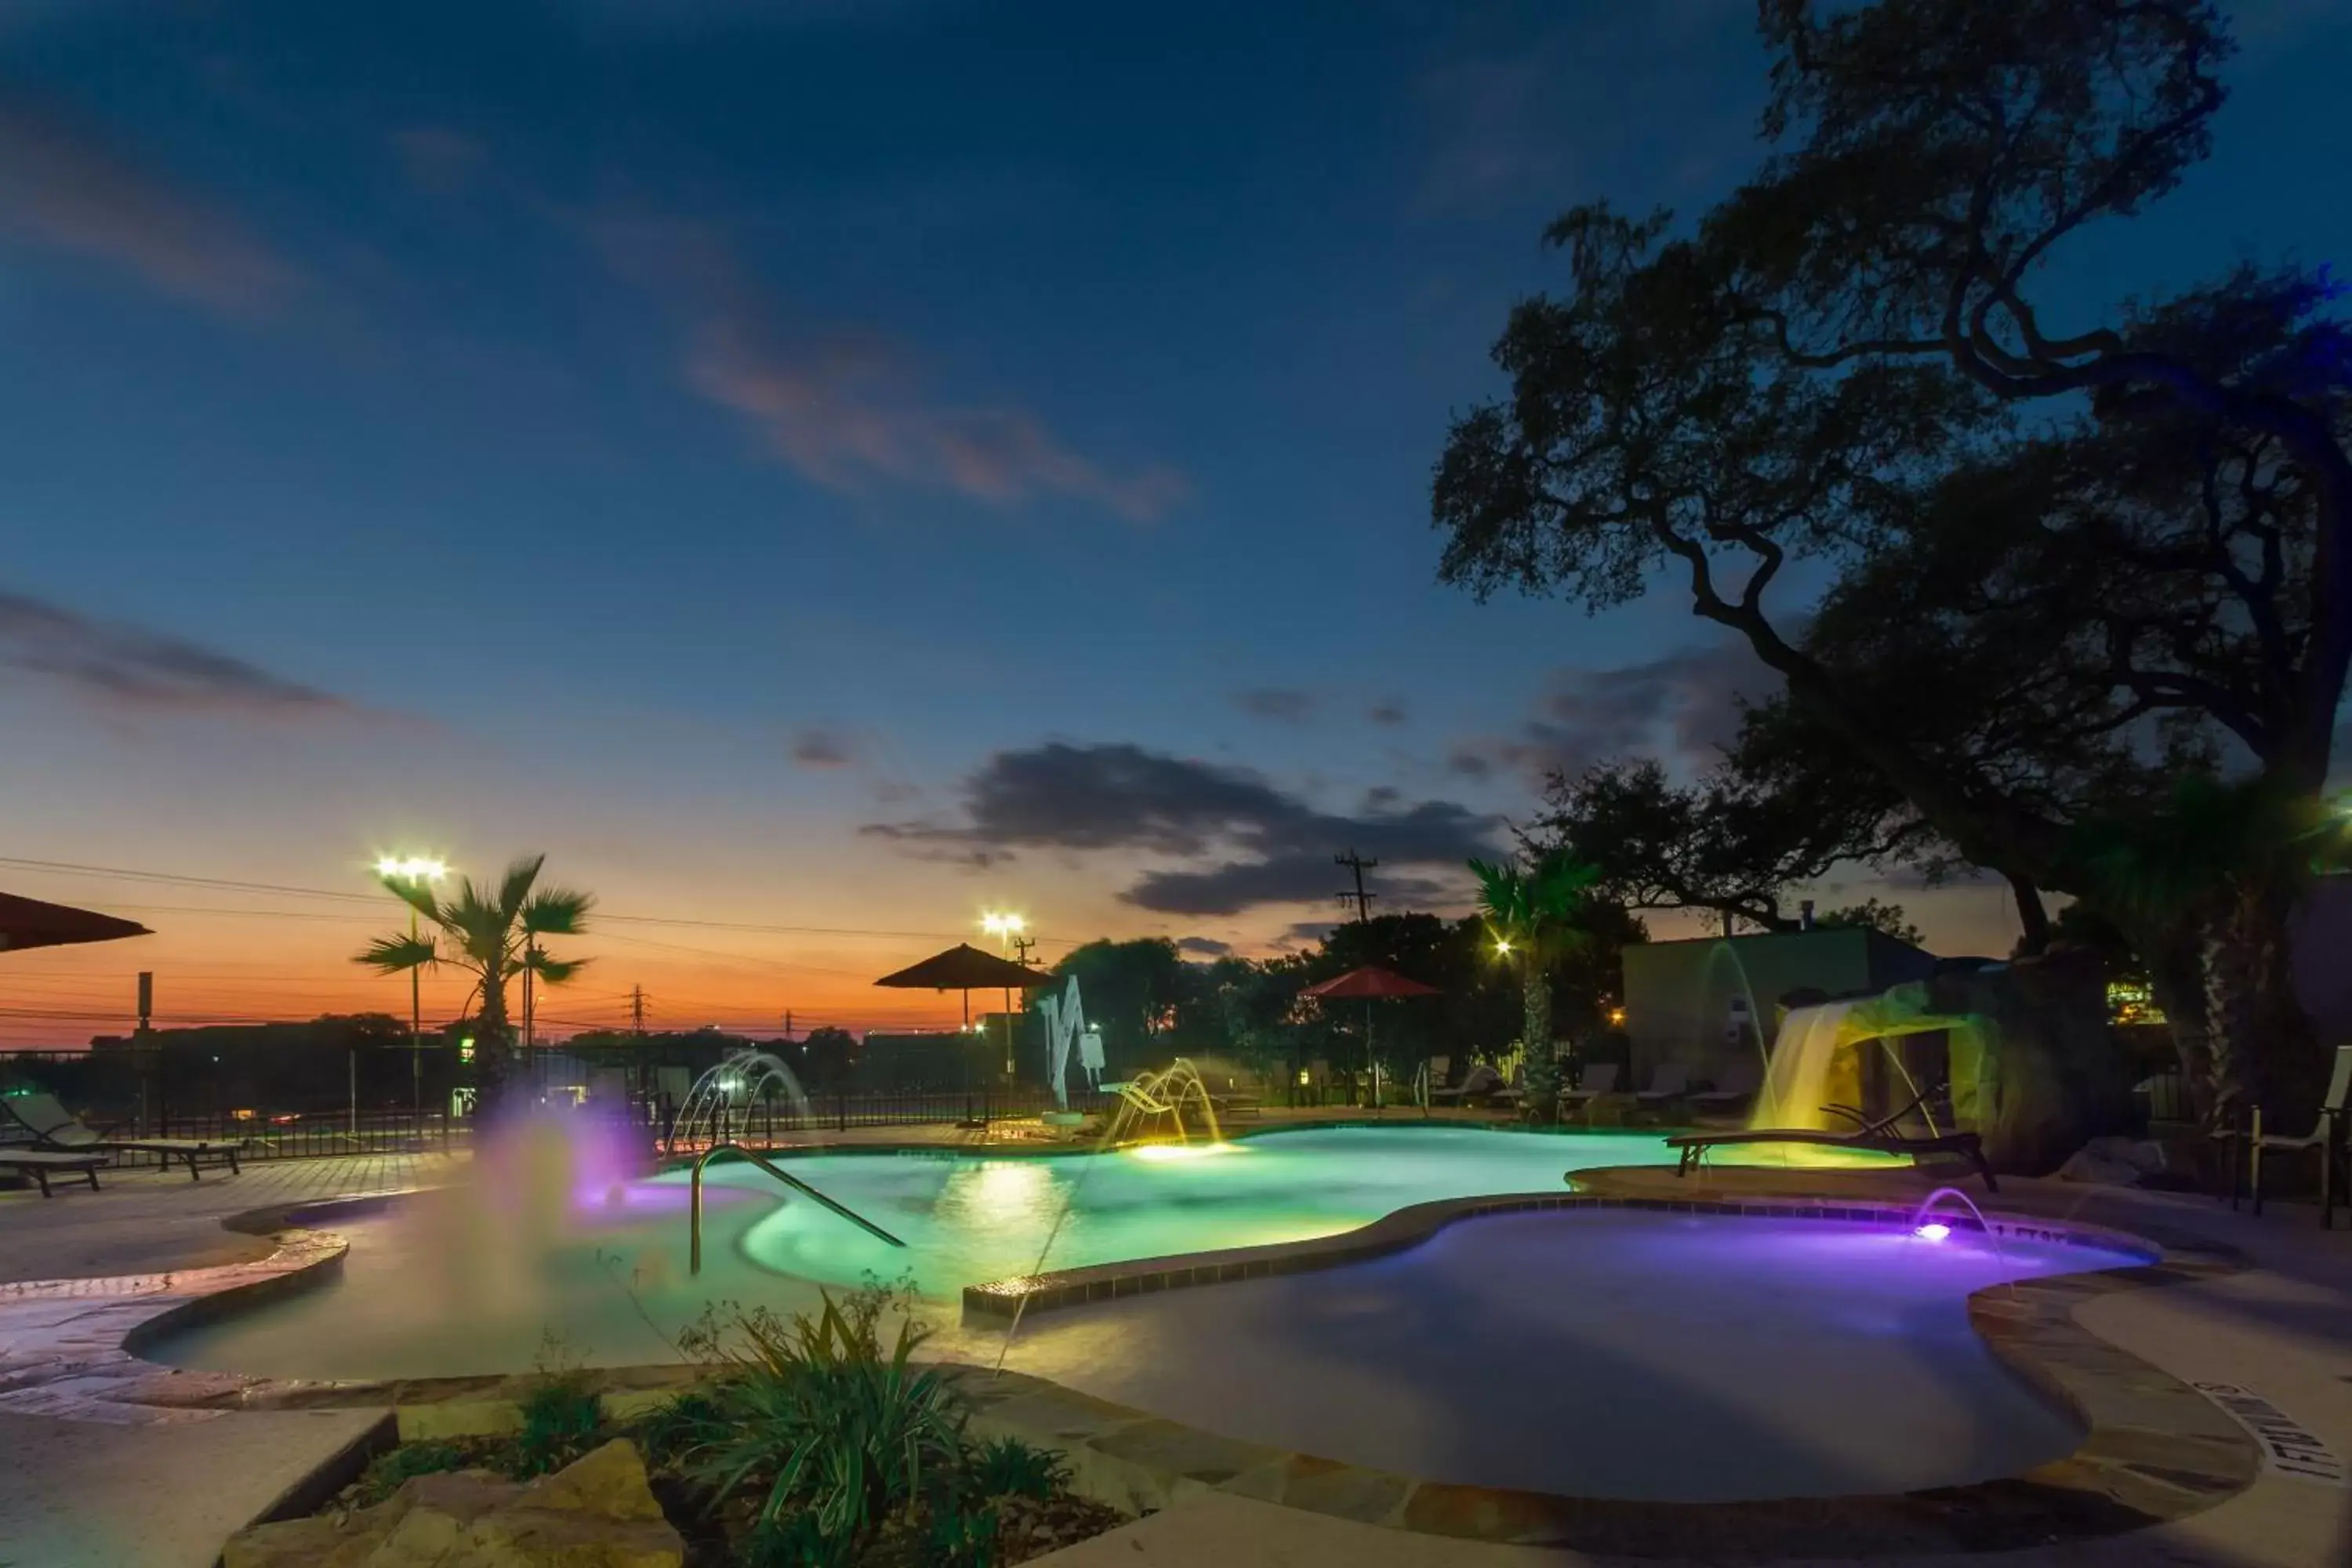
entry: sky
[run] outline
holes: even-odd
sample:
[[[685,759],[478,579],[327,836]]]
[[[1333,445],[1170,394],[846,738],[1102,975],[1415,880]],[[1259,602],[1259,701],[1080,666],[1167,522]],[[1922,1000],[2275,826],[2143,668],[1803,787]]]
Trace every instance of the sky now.
[[[932,0],[631,0],[356,5],[0,0],[0,888],[127,913],[158,934],[0,966],[0,1045],[68,1044],[126,1026],[138,969],[155,972],[158,1022],[290,1017],[404,1001],[348,956],[399,913],[366,874],[377,853],[436,853],[479,875],[526,851],[601,900],[583,978],[543,1009],[552,1030],[621,1023],[636,985],[660,1026],[939,1024],[957,1002],[869,985],[1006,908],[1026,915],[1045,959],[1096,935],[1171,935],[1196,954],[1296,946],[1337,917],[1342,850],[1377,857],[1380,909],[1462,910],[1462,863],[1532,815],[1544,766],[1645,753],[1702,767],[1762,679],[1665,592],[1607,615],[1440,586],[1427,485],[1451,416],[1500,388],[1486,352],[1512,301],[1558,281],[1540,228],[1580,200],[1696,212],[1754,167],[1764,65],[1746,1],[1125,5]],[[2210,275],[2246,255],[2324,259],[2352,248],[2352,132],[2336,103],[2352,42],[2347,0],[2248,0],[2215,157],[2153,215],[2086,242],[2050,279],[2061,307]],[[2003,892],[1988,886],[1896,892],[1940,952],[2000,952],[2014,935]],[[427,1022],[464,999],[442,975],[426,982]],[[1832,903],[1883,890],[1858,876],[1818,890]]]

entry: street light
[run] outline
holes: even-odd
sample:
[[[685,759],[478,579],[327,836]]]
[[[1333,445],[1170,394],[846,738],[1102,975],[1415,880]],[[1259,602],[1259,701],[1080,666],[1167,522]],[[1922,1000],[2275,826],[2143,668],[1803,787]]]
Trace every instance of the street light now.
[[[1007,911],[983,911],[981,923],[984,932],[999,937],[1001,955],[1010,957],[1013,942],[1027,929],[1024,917]],[[1012,1005],[1009,986],[1003,993],[1007,1054],[1005,1069],[1009,1079],[1015,1072]]]
[[[376,874],[387,880],[419,885],[440,880],[449,872],[446,864],[436,858],[382,856],[375,862]],[[421,1062],[421,1007],[420,972],[412,966],[412,1110],[418,1120],[418,1132],[422,1136]],[[354,1047],[351,1066],[351,1120],[352,1135],[357,1136],[356,1091],[356,1050]],[[419,934],[417,910],[412,903],[409,908],[410,936],[413,942]]]

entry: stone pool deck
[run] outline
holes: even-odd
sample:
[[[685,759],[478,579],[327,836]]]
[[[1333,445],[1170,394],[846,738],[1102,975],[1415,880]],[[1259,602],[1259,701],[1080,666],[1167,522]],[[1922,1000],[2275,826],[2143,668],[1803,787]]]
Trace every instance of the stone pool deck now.
[[[124,1404],[35,1377],[10,1384],[9,1357],[79,1323],[101,1339],[107,1316],[139,1295],[192,1285],[183,1271],[249,1266],[270,1242],[221,1231],[220,1219],[242,1212],[441,1183],[452,1166],[438,1156],[291,1162],[249,1167],[240,1177],[121,1173],[99,1194],[0,1195],[0,1568],[128,1568],[209,1564],[222,1537],[378,1417],[369,1409],[191,1410]],[[2206,1199],[2011,1181],[1997,1205],[2009,1214],[2193,1237],[2242,1255],[2245,1267],[2154,1288],[2091,1293],[2071,1306],[2074,1321],[2115,1347],[2189,1382],[2232,1385],[2267,1402],[2342,1458],[2352,1457],[2352,1231],[2321,1232],[2307,1206],[2276,1205],[2260,1221]],[[2216,1568],[2352,1563],[2343,1487],[2293,1476],[2273,1462],[2245,1489],[2215,1506],[2135,1533],[1966,1554],[1872,1555],[1824,1542],[1812,1556],[1763,1557],[1736,1539],[1700,1557],[1614,1556],[1507,1547],[1371,1524],[1203,1486],[1149,1519],[1044,1561],[1059,1565],[1219,1563],[1221,1568],[1340,1563],[1358,1568],[1514,1568],[1538,1563],[1764,1561],[2093,1568],[2144,1563]],[[1769,1203],[1801,1190],[1861,1203],[1918,1194],[1902,1173],[1785,1173],[1727,1169],[1679,1183],[1670,1171],[1616,1170],[1588,1184],[1616,1197]],[[26,1289],[26,1280],[100,1277],[109,1283]],[[891,1129],[846,1142],[917,1142]],[[941,1129],[920,1142],[963,1143],[971,1138]],[[1497,1375],[1509,1375],[1507,1347],[1497,1347]],[[1363,1120],[1360,1110],[1311,1118]]]

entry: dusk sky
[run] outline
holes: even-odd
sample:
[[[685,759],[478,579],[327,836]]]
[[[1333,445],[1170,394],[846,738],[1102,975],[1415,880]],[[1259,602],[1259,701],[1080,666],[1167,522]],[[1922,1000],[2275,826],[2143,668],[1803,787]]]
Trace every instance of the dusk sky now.
[[[933,0],[632,0],[385,6],[0,0],[0,889],[130,914],[159,936],[0,964],[0,1043],[67,1044],[127,1026],[134,971],[156,971],[160,1021],[306,1016],[406,1000],[347,957],[399,914],[365,871],[378,850],[434,850],[480,874],[527,850],[603,900],[588,974],[543,1010],[562,1026],[618,1024],[638,983],[661,1026],[940,1022],[957,1005],[866,983],[974,929],[983,907],[1021,910],[1056,954],[1093,935],[1164,934],[1264,953],[1336,918],[1337,851],[1378,855],[1383,907],[1461,910],[1463,863],[1531,813],[1544,767],[1651,752],[1699,767],[1760,682],[1668,592],[1611,616],[1440,587],[1427,486],[1450,414],[1500,387],[1486,354],[1512,300],[1557,280],[1541,226],[1579,200],[1696,212],[1753,167],[1764,76],[1748,0],[1148,6]],[[2216,157],[2154,214],[2082,246],[2050,290],[2063,305],[2212,274],[2243,255],[2322,261],[2352,250],[2352,129],[2342,110],[2352,3],[2247,0]],[[2004,952],[2013,933],[2002,891],[1988,886],[1897,893],[1940,952]],[[462,1000],[451,979],[427,981],[428,1022]]]

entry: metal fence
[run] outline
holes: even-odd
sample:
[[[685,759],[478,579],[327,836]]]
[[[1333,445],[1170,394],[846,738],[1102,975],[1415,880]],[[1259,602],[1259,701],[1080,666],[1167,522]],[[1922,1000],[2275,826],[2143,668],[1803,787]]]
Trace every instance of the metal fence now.
[[[797,1134],[855,1129],[931,1125],[984,1126],[992,1122],[1035,1118],[1058,1107],[1050,1090],[1041,1086],[979,1087],[969,1089],[890,1092],[840,1090],[810,1094],[804,1106],[784,1098],[720,1110],[712,1121],[670,1133],[678,1108],[664,1103],[644,1107],[643,1119],[677,1147],[700,1146],[714,1138],[758,1143]],[[1115,1100],[1114,1095],[1072,1095],[1068,1110],[1078,1112],[1102,1111]]]

